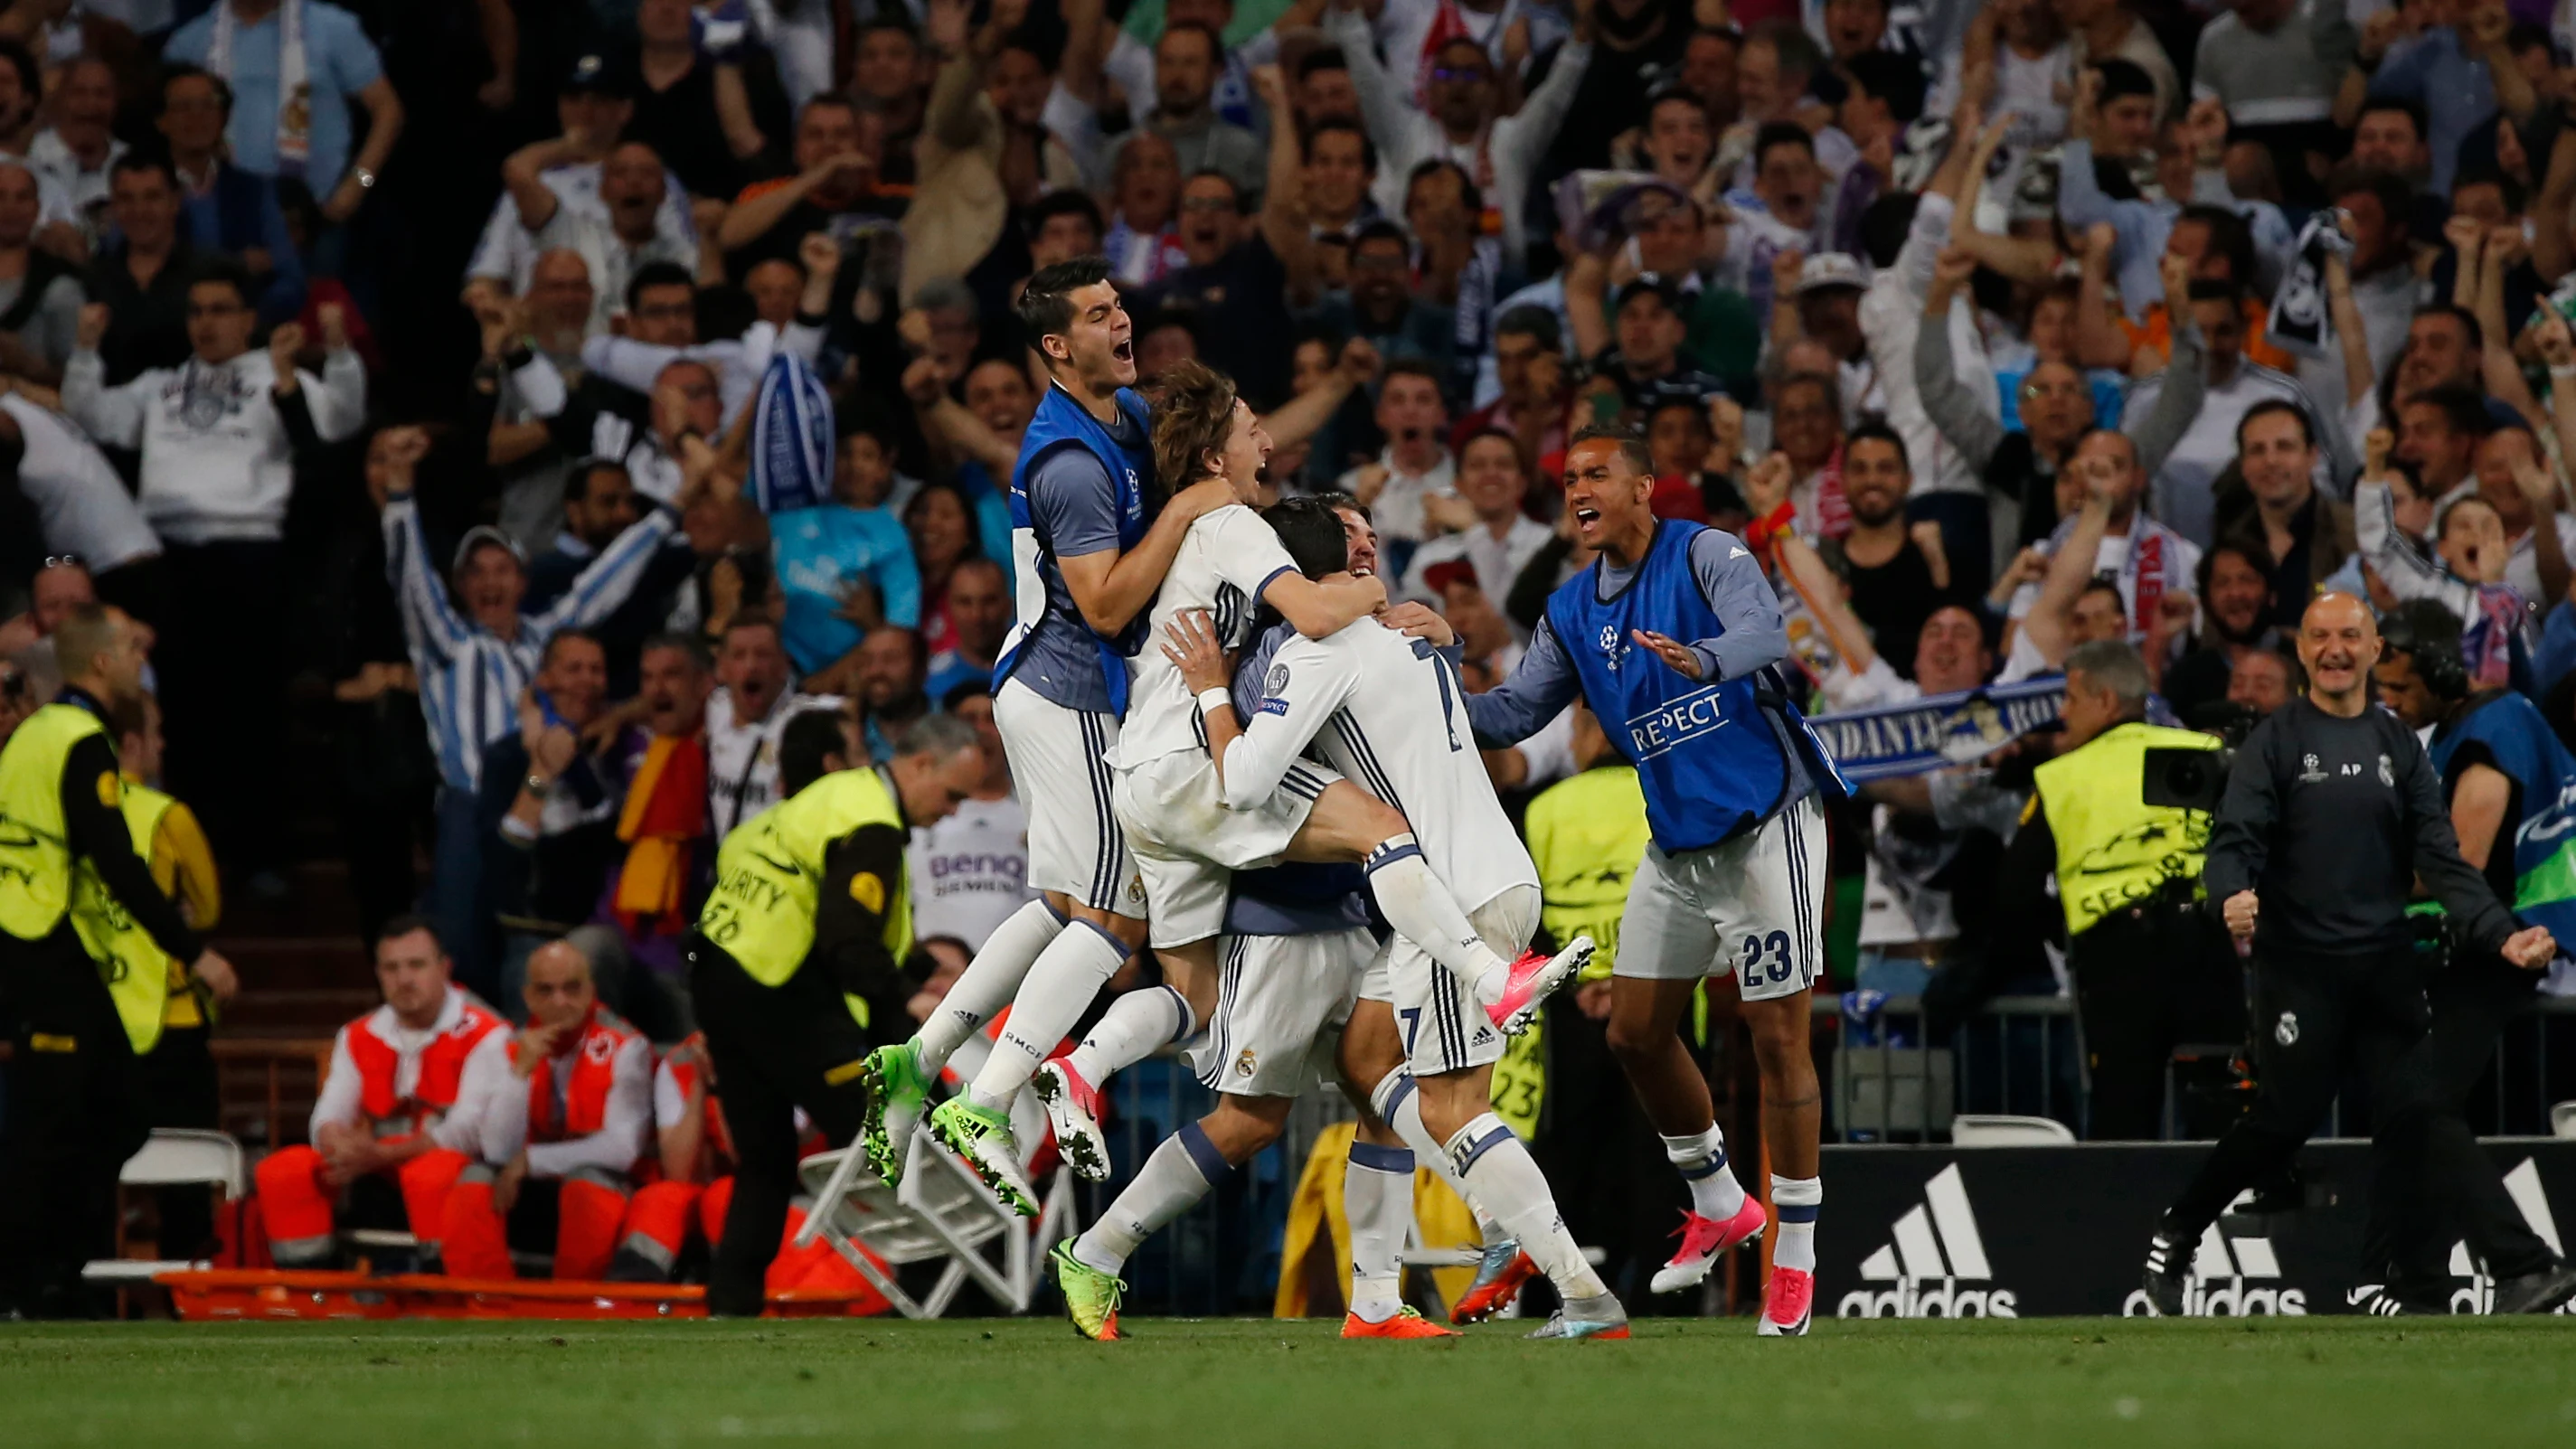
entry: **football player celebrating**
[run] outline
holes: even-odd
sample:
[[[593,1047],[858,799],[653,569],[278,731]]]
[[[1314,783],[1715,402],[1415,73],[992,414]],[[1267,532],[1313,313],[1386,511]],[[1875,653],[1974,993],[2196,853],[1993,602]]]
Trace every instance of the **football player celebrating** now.
[[[1826,835],[1819,796],[1848,788],[1772,674],[1788,643],[1776,595],[1750,551],[1733,536],[1684,521],[1657,519],[1649,507],[1654,471],[1646,446],[1627,430],[1594,426],[1579,431],[1565,458],[1566,504],[1579,540],[1600,556],[1553,594],[1524,659],[1502,686],[1464,701],[1478,743],[1493,748],[1527,737],[1581,694],[1612,731],[1612,742],[1639,770],[1653,840],[1631,886],[1613,979],[1609,1043],[1694,1198],[1679,1251],[1652,1283],[1659,1293],[1700,1283],[1721,1253],[1761,1231],[1765,1216],[1730,1174],[1705,1079],[1676,1031],[1702,977],[1734,972],[1757,1058],[1779,1231],[1758,1334],[1803,1335],[1811,1320],[1821,1101],[1808,1044],[1810,991],[1821,965]]]

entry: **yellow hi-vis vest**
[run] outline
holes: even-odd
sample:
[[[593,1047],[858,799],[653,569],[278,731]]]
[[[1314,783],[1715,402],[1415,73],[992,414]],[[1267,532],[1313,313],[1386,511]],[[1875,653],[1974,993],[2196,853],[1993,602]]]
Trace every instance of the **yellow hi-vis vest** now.
[[[137,855],[150,864],[154,840],[166,815],[177,802],[174,796],[127,778],[121,810]],[[165,964],[167,983],[162,1022],[164,1027],[199,1027],[207,1023],[203,1005],[198,999],[188,964],[161,952],[147,940],[146,947]]]
[[[113,897],[89,861],[71,856],[60,794],[62,774],[71,749],[88,736],[105,733],[96,716],[76,705],[48,704],[22,723],[0,751],[0,930],[27,942],[45,939],[68,913],[76,933],[107,985],[135,1053],[147,1053],[159,1040],[170,981],[168,958]],[[102,803],[124,810],[126,786],[110,771],[96,783]]]
[[[2071,940],[2117,910],[2154,898],[2169,879],[2189,879],[2197,893],[2212,820],[2206,813],[2144,804],[2141,793],[2146,752],[2152,749],[2218,749],[2212,736],[2132,722],[2119,725],[2074,751],[2039,766],[2035,773],[2038,796],[2056,842],[2058,888]]]
[[[733,957],[754,980],[773,987],[783,984],[801,967],[814,945],[816,915],[828,851],[838,842],[871,824],[905,830],[899,808],[882,777],[872,768],[831,772],[728,833],[717,855],[717,880],[699,920],[699,931]],[[884,946],[898,962],[912,949],[912,928],[907,881],[901,869],[891,882],[863,872],[848,885],[853,899],[882,915]]]

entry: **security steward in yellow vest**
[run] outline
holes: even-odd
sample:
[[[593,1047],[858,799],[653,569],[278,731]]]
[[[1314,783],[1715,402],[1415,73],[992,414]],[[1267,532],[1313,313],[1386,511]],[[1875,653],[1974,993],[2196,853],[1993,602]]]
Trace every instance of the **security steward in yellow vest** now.
[[[782,747],[782,787],[794,793],[726,835],[717,856],[717,881],[695,928],[683,939],[694,1008],[725,1095],[725,1112],[738,1157],[734,1197],[711,1264],[707,1303],[710,1314],[756,1316],[797,1183],[795,1109],[801,1107],[835,1147],[848,1147],[860,1128],[865,1102],[859,1068],[872,1045],[862,1016],[867,1000],[889,996],[913,944],[905,855],[911,829],[944,819],[980,785],[985,767],[974,728],[952,717],[932,714],[904,731],[893,760],[881,768],[836,768],[865,754],[836,719],[831,725],[837,749],[819,761],[804,759],[805,719],[791,720]]]
[[[23,721],[0,750],[0,984],[12,1046],[5,1141],[0,1143],[0,1310],[30,1317],[80,1314],[87,1308],[78,1275],[85,1260],[113,1255],[117,1172],[149,1134],[136,1058],[157,1043],[168,998],[167,957],[191,962],[191,974],[228,993],[230,965],[203,946],[137,854],[122,810],[125,790],[104,718],[113,705],[139,696],[145,656],[138,636],[121,618],[94,604],[75,611],[53,636],[67,682],[60,698]]]
[[[145,859],[157,888],[179,905],[186,923],[201,933],[215,928],[222,910],[220,880],[204,830],[189,806],[147,783],[160,775],[163,743],[158,705],[147,695],[113,711],[110,725],[117,735],[124,790],[121,809],[137,854]],[[210,1048],[215,992],[189,974],[189,964],[150,947],[147,953],[162,960],[168,982],[158,1042],[139,1059],[150,1127],[213,1130],[221,1125],[218,1079]],[[182,1185],[158,1190],[158,1254],[166,1260],[208,1257],[214,1247],[211,1199],[202,1186]]]
[[[2079,647],[2067,660],[2061,751],[2035,771],[2036,788],[2002,870],[2001,919],[2035,922],[2062,912],[2091,1085],[2088,1136],[2105,1141],[2161,1137],[2166,1069],[2175,1045],[2191,1041],[2234,1042],[2242,1033],[2242,972],[2197,899],[2211,819],[2208,813],[2147,805],[2142,794],[2147,751],[2160,749],[2216,750],[2215,737],[2144,723],[2148,679],[2135,651],[2122,642],[2108,641]],[[2052,873],[2059,897],[2053,907],[2045,898]]]

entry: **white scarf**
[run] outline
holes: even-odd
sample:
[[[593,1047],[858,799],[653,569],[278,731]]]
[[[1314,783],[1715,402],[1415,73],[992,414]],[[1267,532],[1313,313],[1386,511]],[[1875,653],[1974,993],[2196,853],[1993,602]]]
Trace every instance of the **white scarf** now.
[[[302,178],[309,162],[311,147],[311,97],[300,0],[282,0],[277,15],[280,28],[277,85],[278,96],[276,141],[279,176]],[[234,48],[239,23],[231,0],[218,0],[206,69],[232,83],[234,78]]]

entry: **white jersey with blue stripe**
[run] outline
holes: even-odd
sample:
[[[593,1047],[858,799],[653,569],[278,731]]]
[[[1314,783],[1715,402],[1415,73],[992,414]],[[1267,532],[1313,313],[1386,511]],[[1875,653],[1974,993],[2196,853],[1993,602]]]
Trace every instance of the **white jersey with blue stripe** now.
[[[1164,755],[1206,749],[1204,727],[1187,686],[1161,648],[1167,627],[1187,612],[1206,612],[1220,648],[1233,653],[1251,642],[1253,620],[1262,593],[1276,577],[1298,572],[1275,531],[1253,509],[1238,504],[1216,509],[1195,520],[1187,531],[1151,605],[1145,645],[1128,662],[1132,673],[1127,714],[1111,762],[1120,769],[1132,768]]]
[[[1321,640],[1291,636],[1274,653],[1261,689],[1263,698],[1224,760],[1229,798],[1256,787],[1264,795],[1308,747],[1349,780],[1404,814],[1431,869],[1446,883],[1462,909],[1472,911],[1516,886],[1539,884],[1535,867],[1496,797],[1471,731],[1455,664],[1445,653],[1367,618]]]

